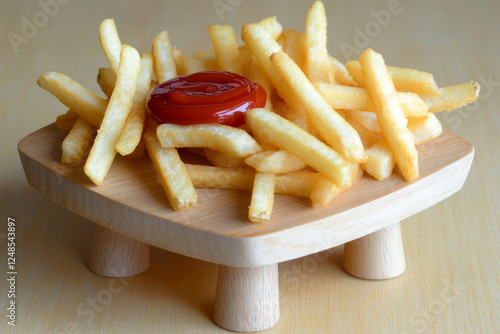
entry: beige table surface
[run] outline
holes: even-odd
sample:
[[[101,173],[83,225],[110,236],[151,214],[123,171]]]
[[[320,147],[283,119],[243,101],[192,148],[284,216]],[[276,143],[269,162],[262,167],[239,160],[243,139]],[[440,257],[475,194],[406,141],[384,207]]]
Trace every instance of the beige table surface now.
[[[211,47],[207,30],[208,24],[230,24],[239,33],[242,24],[276,15],[284,27],[303,31],[306,11],[311,1],[258,1],[242,0],[186,1],[66,1],[60,4],[54,0],[26,1],[6,0],[0,4],[1,65],[0,70],[0,168],[1,240],[0,333],[224,333],[212,321],[217,265],[152,248],[151,267],[147,272],[132,279],[110,279],[97,276],[88,270],[87,262],[94,225],[45,198],[27,184],[20,164],[16,146],[22,137],[54,121],[66,108],[35,84],[38,76],[48,70],[65,73],[97,92],[96,75],[98,67],[108,66],[98,41],[98,25],[105,18],[114,17],[123,42],[148,52],[154,34],[167,29],[173,44],[190,53]],[[500,181],[499,171],[500,89],[500,1],[405,1],[368,2],[340,1],[326,2],[330,53],[343,62],[358,57],[357,49],[370,47],[383,54],[389,65],[418,68],[432,73],[440,87],[474,80],[482,85],[479,102],[448,114],[439,115],[443,125],[471,142],[476,148],[475,159],[467,181],[461,191],[435,206],[404,221],[402,225],[407,265],[404,275],[389,281],[360,280],[346,274],[341,265],[342,247],[280,264],[281,320],[269,333],[500,333],[500,233],[499,229]],[[7,325],[7,224],[9,217],[16,220],[16,328]],[[10,41],[16,33],[19,44]]]

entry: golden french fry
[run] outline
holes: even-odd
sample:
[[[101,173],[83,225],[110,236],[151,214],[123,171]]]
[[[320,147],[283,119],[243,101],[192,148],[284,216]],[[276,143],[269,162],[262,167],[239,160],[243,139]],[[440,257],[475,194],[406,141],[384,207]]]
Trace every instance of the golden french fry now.
[[[256,172],[255,175],[252,191],[251,201],[249,209],[249,218],[252,223],[264,223],[270,219],[272,211],[274,199],[274,191],[276,180],[276,176],[274,173]]]
[[[356,82],[349,73],[344,64],[335,58],[331,56],[328,56],[328,59],[332,67],[333,67],[335,82],[340,85],[355,86],[359,85]]]
[[[328,103],[289,56],[280,51],[271,55],[271,61],[280,76],[288,85],[291,90],[287,91],[282,97],[289,105],[296,100],[305,109],[310,120],[322,138],[338,152],[348,159],[354,162],[362,162],[365,158],[364,148],[359,136],[346,120],[337,113]]]
[[[247,69],[250,65],[251,61],[254,59],[251,52],[245,44],[242,45],[238,47],[238,48],[241,60],[241,64],[243,71],[243,73],[246,73]]]
[[[122,131],[125,122],[132,106],[134,95],[137,87],[140,65],[140,58],[138,52],[132,47],[124,44],[122,47],[120,64],[118,70],[116,84],[97,135],[84,168],[85,173],[95,184],[100,185],[103,181],[110,168],[116,154],[115,146]]]
[[[304,63],[304,72],[308,79],[313,83],[321,82],[330,83],[335,83],[333,67],[328,58],[327,44],[326,37],[327,31],[326,27],[327,23],[324,5],[321,1],[315,1],[309,9],[306,21],[306,31],[305,35],[306,39],[306,49]]]
[[[120,59],[120,54],[122,45],[113,19],[105,19],[100,26],[100,32],[99,36],[100,42],[106,57],[110,65],[112,70],[116,73],[118,70]]]
[[[440,95],[425,94],[421,94],[422,98],[429,107],[429,112],[433,112],[450,111],[456,109],[473,102],[479,97],[480,87],[477,82],[469,82],[463,84],[440,88]]]
[[[282,149],[287,151],[294,155],[311,167],[322,173],[339,186],[349,184],[351,176],[349,172],[351,163],[330,147],[303,130],[293,123],[269,111],[259,108],[248,110],[245,114],[245,120],[255,136],[261,137]]]
[[[269,17],[260,21],[259,24],[271,35],[273,39],[277,40],[283,32],[282,25],[280,24],[275,16],[271,17]]]
[[[369,130],[370,131],[375,134],[379,134],[383,132],[378,122],[377,116],[375,112],[367,111],[357,111],[353,110],[348,112],[347,115],[348,118],[353,120],[359,123]]]
[[[99,68],[97,79],[97,81],[100,87],[103,92],[108,98],[108,100],[111,96],[115,85],[116,79],[116,73],[110,68]]]
[[[406,117],[424,117],[428,110],[428,106],[418,94],[409,92],[397,92],[397,96],[401,106],[404,112]]]
[[[346,119],[352,127],[356,130],[360,137],[364,147],[365,147],[365,150],[379,140],[381,136],[373,133],[361,124],[351,118],[347,117]]]
[[[402,68],[387,66],[387,69],[397,91],[404,92],[411,92],[419,94],[428,94],[439,95],[439,89],[432,75],[432,74],[414,69]],[[366,79],[363,75],[359,61],[354,60],[349,62],[345,65],[347,69],[356,82],[363,87],[366,86]]]
[[[304,60],[307,46],[306,45],[306,40],[305,35],[297,31],[292,29],[287,30],[283,31],[282,36],[283,43],[282,47],[283,51],[289,55],[299,67],[304,68]]]
[[[275,192],[279,194],[308,198],[310,197],[314,186],[317,180],[322,174],[316,172],[302,171],[296,171],[282,174],[277,174],[276,177]]]
[[[270,79],[266,75],[260,66],[256,59],[252,58],[250,61],[246,75],[249,79],[260,84],[265,90],[267,95],[265,108],[272,111],[272,104],[271,100],[272,92],[272,85]]]
[[[175,148],[162,148],[157,139],[155,133],[149,132],[144,135],[147,150],[159,177],[171,205],[174,210],[183,210],[195,205],[197,201],[197,195],[184,164],[181,160],[177,151]]]
[[[103,116],[108,104],[108,102],[72,79],[67,75],[54,72],[48,72],[41,75],[37,83],[42,88],[52,94],[57,98],[65,105],[84,119],[96,127],[100,126]]]
[[[199,147],[208,148],[232,154],[239,157],[243,157],[261,150],[257,142],[244,130],[225,125],[215,124],[198,124],[185,126],[172,124],[162,124],[157,127],[157,135],[162,146],[165,147]]]
[[[351,182],[343,187],[339,187],[332,182],[327,178],[322,175],[319,176],[317,180],[312,189],[310,197],[311,201],[313,207],[324,206],[328,205],[329,203],[343,191],[352,186],[362,178],[364,172],[359,164],[351,164]]]
[[[366,150],[367,154],[367,161],[362,164],[362,168],[369,174],[378,180],[383,180],[391,175],[395,165],[395,161],[394,156],[386,140],[380,140],[374,144]]]
[[[238,47],[235,35],[231,26],[227,25],[210,25],[209,30],[210,36],[213,44],[218,64],[218,70],[231,72],[243,75],[243,71],[240,53]]]
[[[355,110],[374,111],[374,107],[371,99],[366,89],[365,88],[340,85],[334,85],[326,83],[317,83],[316,87],[330,105],[337,110]],[[402,92],[397,92],[397,96],[406,117],[423,117],[427,113],[429,108],[419,95],[414,93]]]
[[[286,151],[281,150],[279,151],[264,151],[253,154],[245,158],[245,163],[250,166],[261,172],[278,173],[285,173],[295,171],[297,171],[306,167],[306,165],[303,161]]]
[[[311,192],[310,198],[313,207],[324,206],[328,205],[334,197],[341,193],[341,188],[336,185],[331,180],[324,176],[320,175],[317,180]]]
[[[366,80],[367,89],[375,106],[376,115],[384,136],[385,137],[406,180],[411,181],[418,177],[419,173],[418,158],[418,153],[415,147],[415,142],[414,137],[407,127],[407,120],[397,98],[396,91],[382,56],[370,49],[368,49],[360,55],[360,62],[363,74]]]
[[[248,167],[230,168],[226,167],[199,165],[185,164],[186,169],[195,188],[205,188],[228,189],[248,191],[252,191],[255,174],[255,169]],[[320,174],[315,172],[301,171],[293,172],[276,175],[275,192],[279,194],[310,198],[312,189],[316,181]]]
[[[173,53],[173,51],[167,31],[163,31],[154,37],[153,42],[152,50],[154,69],[155,75],[158,82],[162,83],[173,78],[177,77],[176,65]]]
[[[184,59],[185,61],[185,56],[183,52],[180,48],[173,47],[172,52],[176,66],[176,72],[178,76],[185,75],[185,66]]]
[[[218,69],[218,65],[216,57],[215,51],[212,47],[212,49],[209,49],[195,53],[193,56],[197,58],[202,60],[203,64],[204,67],[206,71],[217,71]]]
[[[253,186],[255,171],[249,167],[233,168],[214,166],[184,164],[189,176],[195,188],[207,188],[226,189],[243,190],[250,191]]]
[[[185,74],[187,75],[199,72],[208,70],[205,66],[205,62],[200,58],[196,56],[192,55],[188,55],[184,56],[184,66]]]
[[[115,147],[116,151],[122,155],[127,155],[133,152],[141,140],[145,122],[146,114],[146,99],[150,89],[150,84],[153,72],[153,64],[152,55],[149,53],[145,53],[141,55],[140,62],[140,73],[138,78],[137,87],[133,99],[133,103],[118,140]]]
[[[272,53],[280,51],[281,47],[263,27],[256,23],[252,24],[243,25],[242,32],[242,38],[260,65],[260,66],[270,80],[280,96],[285,95],[289,90],[288,83],[284,82],[274,65],[270,62],[270,57]],[[296,100],[294,94],[288,94],[288,99],[287,103],[292,117],[287,117],[287,118],[301,127],[301,128],[310,133],[314,133],[314,131],[310,125],[305,111]]]
[[[84,157],[88,152],[88,150],[92,143],[96,132],[96,128],[82,118],[81,117],[77,119],[72,128],[62,143],[62,155],[61,162],[70,165],[77,165],[81,163]]]
[[[439,136],[442,132],[442,126],[440,122],[436,116],[432,113],[428,113],[426,117],[422,118],[412,119],[414,118],[408,120],[408,128],[413,134],[415,138],[415,144],[418,145],[427,141],[435,138]]]
[[[78,114],[70,110],[69,110],[64,114],[60,114],[62,115],[57,116],[55,124],[56,124],[57,128],[63,131],[69,132],[79,117]]]
[[[225,167],[233,167],[231,168],[246,166],[244,157],[239,157],[223,152],[211,149],[205,148],[204,150],[204,154],[207,160],[216,166]]]

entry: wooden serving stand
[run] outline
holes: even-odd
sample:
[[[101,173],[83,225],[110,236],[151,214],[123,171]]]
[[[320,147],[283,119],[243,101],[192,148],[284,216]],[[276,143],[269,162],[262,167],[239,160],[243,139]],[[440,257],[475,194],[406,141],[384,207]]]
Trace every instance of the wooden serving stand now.
[[[96,223],[89,265],[92,271],[102,276],[119,277],[137,275],[149,267],[149,245],[220,265],[215,300],[214,321],[223,328],[244,332],[266,330],[275,325],[279,318],[279,300],[278,263],[312,254],[344,244],[344,267],[349,274],[366,279],[388,279],[402,274],[405,269],[404,253],[399,222],[439,202],[459,190],[465,181],[473,160],[474,148],[469,142],[446,130],[437,138],[419,146],[420,178],[408,184],[398,172],[384,181],[378,181],[366,176],[353,187],[341,194],[328,207],[312,208],[308,199],[277,195],[271,221],[264,224],[251,224],[247,217],[251,193],[236,191],[212,189],[198,189],[198,205],[194,208],[181,212],[172,210],[152,164],[148,158],[133,160],[117,156],[102,186],[95,186],[86,176],[81,167],[72,168],[60,163],[62,141],[66,135],[52,124],[37,131],[21,140],[18,147],[22,164],[29,184],[60,205]]]

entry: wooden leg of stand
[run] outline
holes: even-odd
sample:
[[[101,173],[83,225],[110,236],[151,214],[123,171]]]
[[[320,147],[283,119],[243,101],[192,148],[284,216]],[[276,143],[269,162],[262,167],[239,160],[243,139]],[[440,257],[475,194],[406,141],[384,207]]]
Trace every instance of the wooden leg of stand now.
[[[278,322],[279,316],[279,291],[278,268],[278,264],[273,264],[260,267],[248,268],[231,267],[220,265],[219,268],[214,311],[214,320],[219,326],[233,331],[248,332],[260,331],[268,329],[272,327]]]
[[[118,233],[96,224],[94,234],[89,263],[90,270],[99,275],[110,277],[127,277],[136,275],[141,273],[148,269],[149,265],[149,245]]]
[[[353,241],[349,242],[344,245],[344,267],[347,272],[354,276],[366,279],[389,279],[400,275],[404,272],[406,267],[401,232],[400,223],[398,222],[385,228]]]

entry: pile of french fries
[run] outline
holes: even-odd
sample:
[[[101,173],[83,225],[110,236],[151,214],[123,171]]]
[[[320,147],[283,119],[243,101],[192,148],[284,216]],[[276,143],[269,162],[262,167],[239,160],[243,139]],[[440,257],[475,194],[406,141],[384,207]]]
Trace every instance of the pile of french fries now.
[[[69,132],[62,144],[62,163],[77,166],[85,160],[84,171],[96,185],[102,184],[117,153],[132,158],[142,158],[146,150],[156,170],[173,210],[182,210],[195,206],[197,199],[195,187],[250,190],[249,220],[256,223],[267,222],[271,216],[275,193],[311,198],[312,206],[326,206],[336,196],[353,185],[366,173],[379,180],[389,177],[397,164],[407,182],[419,177],[418,153],[415,146],[441,135],[442,127],[434,113],[452,110],[477,100],[480,88],[475,81],[439,89],[431,74],[417,70],[386,66],[382,56],[369,48],[357,60],[344,64],[328,54],[326,39],[326,17],[323,2],[315,1],[307,13],[305,33],[283,29],[275,17],[244,25],[241,34],[244,45],[238,46],[232,27],[225,25],[209,26],[209,32],[214,48],[189,55],[172,45],[165,30],[153,38],[152,51],[140,54],[131,46],[122,44],[113,20],[105,19],[100,26],[100,41],[110,67],[98,69],[98,82],[106,98],[102,98],[64,74],[49,72],[40,77],[38,84],[58,98],[70,110],[56,119],[57,127]],[[228,71],[244,75],[263,86],[267,93],[266,108],[251,109],[245,113],[246,124],[238,128],[217,124],[204,124],[184,126],[172,124],[156,124],[148,115],[145,104],[150,89],[160,83],[179,76],[207,70],[212,71]],[[181,148],[194,149],[210,163],[197,165],[184,163],[179,154]]]

